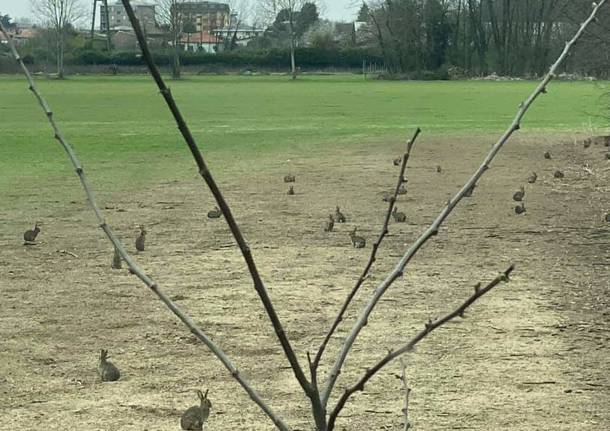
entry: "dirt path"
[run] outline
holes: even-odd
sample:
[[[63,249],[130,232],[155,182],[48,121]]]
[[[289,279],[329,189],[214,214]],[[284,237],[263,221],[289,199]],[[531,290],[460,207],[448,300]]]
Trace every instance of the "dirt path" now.
[[[428,318],[439,316],[468,296],[475,282],[489,280],[513,262],[518,266],[514,278],[474,306],[465,319],[442,328],[407,358],[412,397],[412,423],[417,430],[610,430],[610,299],[610,225],[602,217],[610,208],[610,166],[600,145],[585,149],[566,138],[532,137],[513,141],[469,200],[461,205],[436,238],[409,267],[408,273],[384,298],[348,360],[337,391],[348,384],[387,349],[408,339]],[[130,274],[110,269],[111,251],[83,203],[55,203],[50,187],[38,191],[38,218],[45,222],[40,246],[24,248],[19,239],[30,214],[0,209],[5,228],[0,231],[0,429],[177,430],[180,411],[196,402],[195,389],[209,388],[214,406],[208,430],[272,430],[272,426],[215,360]],[[257,258],[263,276],[303,364],[306,350],[313,350],[365,262],[385,207],[380,196],[395,182],[391,160],[400,153],[401,143],[369,144],[288,162],[277,161],[275,170],[261,172],[242,162],[218,176]],[[139,223],[148,225],[149,249],[137,257],[143,266],[226,350],[267,400],[298,430],[309,430],[308,403],[300,394],[222,220],[210,221],[203,216],[213,205],[199,182],[162,178],[143,194],[128,189],[105,200],[109,220],[125,238],[135,238]],[[408,214],[406,224],[393,224],[375,274],[349,315],[351,321],[369,292],[409,242],[417,237],[477,164],[492,140],[480,137],[448,139],[422,137],[416,149],[409,174],[409,194],[400,198],[398,208]],[[395,364],[379,375],[346,407],[339,430],[401,430],[399,368]],[[100,348],[107,348],[124,375],[120,382],[101,385],[96,379],[96,364]],[[515,216],[511,196],[534,170],[540,181],[526,187],[527,215]],[[329,235],[321,232],[324,219],[338,204],[344,209],[349,222]],[[356,225],[369,242],[366,250],[350,249],[347,231]],[[297,176],[296,196],[287,196],[282,177],[289,170]],[[347,329],[343,327],[329,349],[328,363]],[[566,173],[562,181],[552,178],[556,168]],[[542,157],[547,149],[554,155],[550,161]]]

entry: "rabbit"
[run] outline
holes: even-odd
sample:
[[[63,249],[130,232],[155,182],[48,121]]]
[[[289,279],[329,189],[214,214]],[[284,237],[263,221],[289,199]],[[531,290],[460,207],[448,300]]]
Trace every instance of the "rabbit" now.
[[[108,354],[107,350],[102,349],[100,356],[100,362],[98,366],[98,372],[100,375],[102,382],[111,382],[119,380],[120,376],[120,372],[116,366],[112,363],[107,360]]]
[[[525,206],[523,202],[520,203],[522,204],[515,206],[515,213],[518,215],[520,215],[526,212],[526,210]]]
[[[548,151],[544,153],[544,158],[548,160],[550,160],[552,157],[550,152]]]
[[[554,174],[554,178],[560,179],[565,177],[564,173],[562,171],[558,170],[556,170]]]
[[[338,206],[337,205],[334,218],[336,222],[341,223],[345,223],[346,221],[346,219],[344,215],[340,210],[340,207]]]
[[[393,160],[393,165],[396,166],[400,166],[402,162],[402,157],[400,157]]]
[[[207,217],[211,219],[216,219],[221,217],[222,213],[220,209],[216,206],[215,206],[214,210],[212,210],[207,213]]]
[[[406,217],[405,213],[401,212],[398,212],[398,211],[397,207],[394,207],[392,214],[393,217],[396,222],[400,222],[401,223],[406,221]]]
[[[332,232],[334,228],[334,223],[335,221],[332,215],[333,214],[331,214],[328,219],[325,223],[324,230],[326,232]]]
[[[294,187],[292,186],[290,186],[288,191],[287,194],[293,196],[291,195],[295,195]]]
[[[120,255],[117,249],[115,247],[111,267],[114,269],[121,269],[122,267],[122,260]]]
[[[35,242],[36,238],[40,231],[40,227],[41,223],[40,222],[36,222],[33,230],[27,230],[24,234],[23,236],[25,245],[31,245],[35,244]]]
[[[398,195],[403,195],[407,194],[407,190],[404,185],[401,185],[398,191]]]
[[[140,252],[146,251],[145,250],[145,238],[147,233],[144,227],[141,224],[140,229],[140,234],[137,238],[135,242],[136,250]]]
[[[536,183],[538,177],[536,173],[537,172],[532,172],[532,173],[528,178],[528,182],[529,184],[533,184]]]
[[[513,196],[513,200],[517,202],[522,202],[525,195],[525,190],[523,186],[521,186],[519,191],[515,192]]]
[[[592,143],[592,139],[590,138],[588,138],[583,141],[583,147],[586,149],[590,147]]]
[[[289,174],[284,176],[284,182],[287,183],[294,183],[296,180],[295,176],[291,174]]]
[[[366,245],[366,241],[363,237],[356,235],[357,230],[356,226],[352,232],[350,232],[350,238],[352,242],[353,247],[356,248],[364,248]]]
[[[436,172],[440,174],[441,172],[442,174],[442,167],[439,165],[437,165],[436,168]]]
[[[212,405],[211,401],[207,398],[208,394],[208,390],[207,389],[204,395],[201,391],[197,390],[197,394],[200,400],[200,406],[193,406],[189,408],[182,414],[180,422],[182,430],[202,430],[204,424],[208,419]]]

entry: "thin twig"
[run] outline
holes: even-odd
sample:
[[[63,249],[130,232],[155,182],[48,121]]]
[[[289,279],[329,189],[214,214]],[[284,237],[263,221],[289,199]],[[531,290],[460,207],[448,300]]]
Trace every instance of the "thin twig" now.
[[[29,89],[33,92],[44,112],[54,132],[56,139],[67,154],[76,171],[88,200],[95,214],[100,226],[128,266],[131,272],[147,285],[159,298],[191,331],[197,337],[206,345],[244,389],[250,397],[271,419],[275,424],[277,428],[283,431],[290,431],[290,429],[277,414],[273,412],[270,408],[260,397],[221,348],[210,339],[188,315],[181,310],[137,264],[128,253],[121,242],[106,222],[80,162],[77,157],[72,147],[65,138],[55,120],[52,112],[36,85],[31,74],[23,62],[21,57],[16,49],[12,38],[0,21],[0,30],[6,39],[14,57],[23,70],[29,84]]]
[[[403,431],[409,431],[411,425],[409,419],[409,401],[411,390],[408,385],[408,382],[406,376],[406,364],[403,357],[400,358],[401,368],[401,375],[400,377],[402,388],[404,392],[404,406],[402,411],[404,418],[404,422]]]
[[[509,268],[497,277],[486,286],[482,288],[480,284],[476,284],[474,293],[462,304],[453,311],[441,318],[435,321],[429,321],[420,332],[407,343],[395,350],[392,350],[383,358],[372,367],[367,369],[364,375],[357,383],[346,390],[340,398],[336,406],[330,414],[329,421],[328,431],[332,431],[338,416],[347,401],[355,392],[364,390],[365,384],[378,372],[386,365],[400,356],[410,351],[422,340],[428,336],[431,332],[458,317],[463,317],[466,310],[475,302],[502,282],[508,282],[510,275],[515,268],[512,264]]]
[[[329,330],[319,348],[313,363],[314,367],[317,369],[323,354],[332,336],[342,321],[345,313],[354,298],[368,276],[371,269],[376,260],[377,252],[386,235],[389,233],[388,228],[394,207],[400,190],[407,181],[405,175],[407,166],[411,152],[417,138],[421,132],[421,128],[417,128],[412,138],[407,143],[405,152],[402,159],[396,187],[393,196],[390,198],[388,208],[381,231],[376,242],[374,242],[369,260],[354,287],[347,297],[330,329]]]
[[[171,91],[166,85],[158,69],[155,65],[142,29],[128,0],[122,0],[122,2],[138,40],[144,59],[151,74],[166,102],[188,147],[197,165],[199,172],[213,195],[238,245],[245,260],[256,290],[261,300],[295,376],[301,386],[307,395],[312,395],[312,388],[301,367],[294,351],[288,339],[259,273],[250,249],[234,217],[230,208],[208,168],[192,134],[173,97]]]
[[[361,330],[365,327],[372,312],[379,301],[394,281],[403,275],[406,266],[428,240],[437,235],[442,224],[460,202],[473,188],[489,168],[491,163],[515,131],[520,129],[520,124],[527,111],[540,94],[545,94],[548,83],[555,77],[558,68],[566,58],[574,44],[582,35],[589,24],[594,20],[597,13],[607,0],[602,0],[595,7],[591,15],[581,26],[575,35],[566,45],[563,51],[544,78],[530,96],[522,103],[512,123],[492,148],[480,166],[462,188],[448,203],[430,226],[405,253],[394,269],[380,284],[374,292],[372,297],[365,306],[342,346],[334,364],[330,372],[326,386],[322,393],[322,403],[326,406],[345,360]]]

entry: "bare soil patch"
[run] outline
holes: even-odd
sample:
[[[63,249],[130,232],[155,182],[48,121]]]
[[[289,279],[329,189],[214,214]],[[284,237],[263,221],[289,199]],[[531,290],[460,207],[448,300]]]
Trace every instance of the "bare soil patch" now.
[[[467,297],[476,282],[490,280],[512,262],[518,266],[512,281],[478,302],[464,319],[441,329],[406,358],[412,394],[412,423],[417,430],[610,430],[610,226],[603,218],[610,209],[610,162],[603,156],[608,149],[596,144],[587,149],[569,137],[530,136],[512,141],[470,198],[462,204],[381,303],[348,359],[337,393],[390,348],[409,339],[428,318],[443,314]],[[196,402],[195,389],[208,388],[214,405],[208,430],[273,430],[272,425],[210,353],[126,270],[111,270],[112,251],[84,203],[55,202],[50,184],[29,197],[39,203],[32,210],[0,210],[4,226],[0,233],[0,429],[179,430],[179,413]],[[219,178],[252,249],[276,306],[303,364],[306,350],[314,350],[367,259],[387,205],[380,200],[396,181],[392,159],[400,154],[402,142],[353,146],[287,161],[261,155],[272,170],[256,170],[257,161],[226,166]],[[309,404],[302,396],[268,322],[224,221],[204,217],[214,205],[201,180],[174,180],[170,174],[144,190],[122,190],[105,199],[109,221],[132,248],[140,223],[148,226],[148,249],[136,257],[158,282],[226,351],[272,406],[298,430],[310,430]],[[406,224],[393,224],[380,254],[380,262],[327,353],[326,367],[366,297],[408,244],[419,235],[482,159],[494,138],[482,137],[443,139],[423,136],[416,146],[409,170],[409,193],[399,198],[398,207],[408,215]],[[401,430],[399,365],[395,363],[379,375],[346,407],[339,430]],[[124,376],[118,382],[101,384],[95,372],[100,348],[106,348]],[[21,234],[35,218],[44,223],[38,247],[22,247]],[[331,233],[323,232],[324,220],[339,204],[349,220]],[[515,216],[512,194],[525,184],[527,214]],[[351,249],[348,232],[356,225],[369,242],[364,250]],[[296,175],[295,196],[288,196],[282,178],[288,171]],[[531,171],[538,172],[538,183],[531,185],[525,182]],[[552,177],[557,168],[565,173],[563,180]],[[547,149],[554,158],[544,160]]]

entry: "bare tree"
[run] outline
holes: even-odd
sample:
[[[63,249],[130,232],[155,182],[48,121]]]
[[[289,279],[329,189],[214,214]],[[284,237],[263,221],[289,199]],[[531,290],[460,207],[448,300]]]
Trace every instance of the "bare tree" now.
[[[260,5],[263,14],[267,19],[268,24],[274,21],[282,21],[275,23],[286,26],[287,36],[289,40],[289,44],[291,71],[291,75],[293,80],[297,78],[296,50],[298,44],[297,21],[299,12],[302,11],[304,6],[308,4],[312,4],[319,7],[319,0],[261,0]]]
[[[160,0],[158,3],[158,15],[162,25],[167,28],[172,49],[172,79],[180,79],[181,75],[180,46],[184,28],[184,18],[180,12],[179,6],[184,0]]]
[[[408,141],[405,152],[402,157],[395,192],[390,201],[382,229],[362,276],[346,300],[337,320],[330,330],[319,349],[315,359],[308,353],[309,378],[305,373],[271,301],[264,283],[261,278],[251,251],[220,189],[206,163],[185,120],[153,61],[146,40],[128,0],[122,0],[135,31],[146,63],[154,80],[159,88],[195,161],[199,173],[214,197],[246,262],[255,288],[297,381],[310,401],[317,431],[331,431],[335,429],[336,422],[345,405],[356,392],[364,390],[365,385],[387,365],[408,352],[437,329],[454,319],[462,317],[470,306],[501,283],[508,282],[514,266],[510,267],[484,286],[480,283],[476,285],[471,296],[453,310],[439,319],[426,322],[420,331],[411,338],[400,343],[367,368],[363,375],[340,396],[334,407],[329,406],[330,397],[345,360],[359,334],[366,325],[372,313],[383,296],[397,279],[403,276],[408,264],[427,242],[439,234],[440,227],[462,200],[489,170],[491,164],[513,134],[520,129],[523,118],[534,102],[547,91],[547,87],[575,44],[595,18],[598,11],[608,0],[601,0],[574,36],[565,46],[559,57],[539,84],[520,106],[512,122],[491,149],[477,169],[454,197],[450,199],[429,227],[404,253],[393,269],[374,291],[345,339],[323,387],[318,377],[319,366],[326,344],[342,319],[342,314],[350,304],[355,293],[367,278],[376,259],[377,250],[388,233],[388,222],[400,189],[407,183],[405,176],[410,155],[420,131],[416,131],[412,139]],[[0,29],[9,42],[9,47],[27,77],[30,87],[52,127],[55,137],[66,152],[75,169],[101,228],[134,274],[207,346],[256,403],[274,423],[279,430],[286,431],[292,429],[269,406],[253,388],[223,351],[187,314],[183,312],[139,266],[127,252],[105,219],[88,182],[83,169],[74,152],[56,123],[52,112],[40,93],[8,34],[0,21]]]
[[[74,24],[84,16],[84,12],[78,0],[30,0],[32,10],[41,22],[53,30],[56,40],[56,53],[57,77],[63,80],[64,74],[64,61],[66,37],[66,32],[69,26]]]

